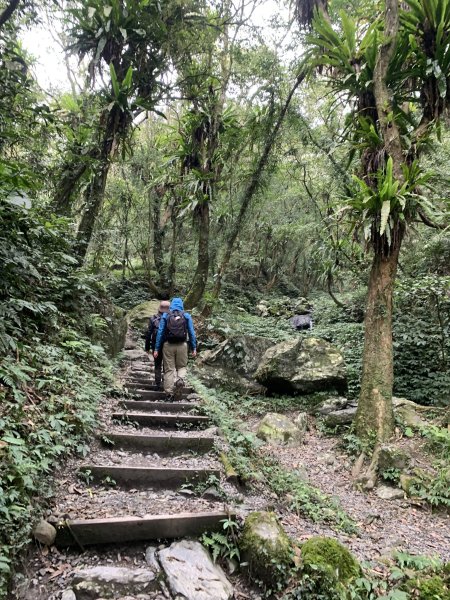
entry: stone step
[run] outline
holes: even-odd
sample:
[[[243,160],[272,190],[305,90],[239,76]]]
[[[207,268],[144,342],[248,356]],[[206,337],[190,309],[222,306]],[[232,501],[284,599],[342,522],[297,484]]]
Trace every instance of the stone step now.
[[[213,449],[214,445],[214,437],[203,437],[192,435],[175,436],[169,433],[161,435],[123,434],[121,433],[109,433],[106,435],[101,435],[101,442],[108,446],[110,441],[113,448],[125,448],[142,450],[144,448],[159,454],[165,454],[185,452],[207,453]]]
[[[130,410],[145,411],[179,412],[186,411],[197,410],[201,407],[199,404],[191,402],[165,402],[163,401],[155,402],[144,400],[125,400],[120,403],[122,407]]]
[[[229,518],[229,513],[224,511],[218,512],[181,513],[174,515],[163,514],[148,516],[142,518],[129,516],[98,519],[82,519],[67,521],[57,527],[57,535],[55,543],[58,547],[75,546],[83,547],[88,545],[133,542],[190,537],[197,537],[207,531],[222,530],[222,520]]]
[[[154,487],[176,488],[185,483],[197,483],[201,481],[206,481],[210,476],[220,477],[220,470],[207,468],[196,469],[180,467],[140,467],[113,465],[86,465],[80,466],[79,473],[85,473],[89,472],[89,476],[93,478],[93,483],[101,483],[108,477],[115,481],[119,485],[135,487],[139,486]]]
[[[203,416],[180,414],[159,414],[143,413],[128,412],[124,413],[113,413],[112,418],[115,420],[125,420],[129,422],[134,422],[144,426],[157,426],[176,427],[188,425],[196,425],[194,426],[206,425],[210,423],[209,417]]]

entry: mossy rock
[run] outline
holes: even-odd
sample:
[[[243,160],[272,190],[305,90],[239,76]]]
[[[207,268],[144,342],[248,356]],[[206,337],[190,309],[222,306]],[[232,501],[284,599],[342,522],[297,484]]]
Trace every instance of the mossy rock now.
[[[246,518],[239,546],[244,561],[248,562],[249,570],[252,577],[263,582],[270,587],[287,578],[286,574],[292,563],[292,546],[289,538],[283,529],[274,513],[270,512],[253,512]]]
[[[404,450],[399,448],[392,444],[383,444],[380,449],[378,467],[380,473],[390,469],[397,469],[402,471],[408,467],[410,462],[410,457]]]
[[[262,358],[254,376],[257,381],[273,392],[292,394],[309,394],[319,391],[335,390],[343,393],[346,389],[346,371],[343,357],[341,353],[325,340],[316,338],[296,338],[278,343],[267,350]]]
[[[269,443],[277,445],[283,444],[292,445],[297,445],[301,443],[303,434],[297,426],[287,417],[281,414],[275,413],[268,413],[260,422],[257,431],[257,437]]]
[[[417,482],[417,479],[413,476],[406,473],[402,473],[400,476],[400,486],[407,496],[411,496],[411,489],[413,485]]]
[[[332,538],[317,536],[311,538],[304,543],[301,548],[301,554],[303,565],[306,570],[316,567],[325,572],[337,582],[344,585],[359,576],[360,572],[360,565],[348,549],[336,540]]]
[[[158,312],[159,304],[159,300],[154,299],[149,301],[144,302],[132,308],[127,314],[127,320],[130,326],[140,331],[146,330],[148,326],[148,322],[150,317]]]
[[[450,600],[450,590],[443,577],[436,575],[434,576],[422,579],[416,579],[412,580],[407,583],[407,588],[410,593],[414,593],[414,597],[418,600]]]

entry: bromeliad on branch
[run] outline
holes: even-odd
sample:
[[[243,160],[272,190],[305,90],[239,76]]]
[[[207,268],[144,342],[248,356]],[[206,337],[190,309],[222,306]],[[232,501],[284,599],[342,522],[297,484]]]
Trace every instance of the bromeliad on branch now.
[[[441,223],[443,208],[441,201],[434,198],[429,185],[430,174],[423,171],[420,158],[431,136],[439,133],[440,120],[449,103],[450,61],[450,0],[386,0],[371,7],[371,13],[354,20],[342,10],[332,23],[323,2],[297,2],[297,16],[302,26],[311,24],[311,31],[307,36],[307,54],[311,72],[319,72],[334,93],[348,108],[346,136],[353,146],[349,164],[354,164],[354,190],[351,197],[343,199],[342,211],[350,216],[356,229],[362,230],[367,246],[374,254],[369,282],[365,320],[365,341],[361,390],[356,423],[357,434],[365,438],[374,438],[380,442],[390,437],[394,426],[392,403],[393,376],[392,297],[401,245],[411,223],[418,220]]]

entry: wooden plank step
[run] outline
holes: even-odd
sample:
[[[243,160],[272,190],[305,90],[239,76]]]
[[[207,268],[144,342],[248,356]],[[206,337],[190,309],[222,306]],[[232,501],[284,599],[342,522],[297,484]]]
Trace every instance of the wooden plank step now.
[[[135,381],[127,379],[124,383],[124,387],[135,390],[152,391],[160,391],[154,384],[152,378],[141,381]],[[190,387],[185,387],[182,393],[190,394],[195,392],[194,388]]]
[[[128,374],[130,376],[134,379],[138,379],[142,378],[145,379],[149,377],[154,374],[154,369],[150,369],[146,370],[142,370],[136,371],[138,370],[129,371]]]
[[[118,543],[172,539],[187,537],[197,537],[204,532],[222,529],[222,520],[229,518],[229,513],[225,512],[212,512],[187,513],[180,513],[176,515],[162,514],[142,517],[134,517],[130,516],[87,520],[80,519],[69,521],[57,527],[56,545],[60,547],[73,546],[83,546],[99,544]]]
[[[136,467],[125,465],[91,465],[87,464],[80,467],[79,472],[88,472],[95,483],[100,483],[108,477],[114,480],[117,484],[128,485],[134,487],[138,486],[175,488],[185,483],[196,483],[200,481],[206,481],[211,476],[220,477],[220,469],[200,468],[201,469],[178,467],[174,468],[168,467]]]
[[[163,400],[167,399],[168,395],[167,393],[162,391],[142,390],[134,390],[133,394],[139,395],[141,399],[146,400]],[[187,397],[190,393],[183,391],[182,397]]]
[[[158,435],[126,434],[118,433],[110,433],[101,436],[102,443],[113,448],[119,448],[123,447],[135,449],[148,449],[159,454],[166,454],[192,451],[199,453],[206,453],[213,449],[214,445],[214,437],[202,437],[189,435],[175,436],[170,434]],[[112,446],[108,445],[108,441],[112,442]]]
[[[144,400],[125,400],[120,403],[124,408],[132,410],[172,412],[176,412],[189,411],[195,409],[199,410],[200,405],[196,403],[186,402],[165,402],[163,401],[155,402]]]
[[[130,422],[135,422],[144,426],[157,426],[162,425],[170,427],[176,427],[186,425],[206,425],[210,423],[209,417],[205,416],[178,414],[159,414],[143,413],[128,412],[124,413],[113,413],[112,418],[116,420],[126,420]]]

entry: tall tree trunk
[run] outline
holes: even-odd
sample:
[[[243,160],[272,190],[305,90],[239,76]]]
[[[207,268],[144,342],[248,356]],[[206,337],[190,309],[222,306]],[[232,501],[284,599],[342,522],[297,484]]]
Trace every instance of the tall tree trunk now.
[[[92,236],[97,218],[102,207],[107,178],[111,162],[111,157],[115,153],[117,142],[116,137],[120,127],[123,134],[126,130],[127,126],[127,122],[121,122],[121,116],[119,108],[114,108],[102,117],[105,119],[104,130],[99,158],[99,164],[97,170],[94,174],[91,182],[86,191],[86,207],[81,220],[77,233],[78,251],[80,262],[84,262]]]
[[[209,202],[206,201],[199,205],[199,232],[198,255],[197,267],[192,284],[185,301],[186,308],[190,309],[196,306],[202,298],[205,290],[208,277],[209,267],[209,242],[210,220],[210,211]]]
[[[86,191],[86,207],[84,212],[77,232],[78,252],[80,263],[84,262],[93,233],[97,217],[103,203],[104,193],[106,185],[107,175],[109,171],[109,160],[100,165],[98,172],[94,175],[92,180]]]
[[[75,164],[64,165],[63,173],[58,184],[53,202],[54,209],[57,215],[67,216],[71,214],[72,204],[72,199],[74,192],[77,188],[77,184],[81,178],[88,169],[88,163],[86,161]]]
[[[171,215],[172,229],[172,241],[171,245],[169,265],[167,275],[167,285],[168,295],[172,296],[175,290],[176,264],[178,245],[178,241],[179,235],[181,228],[181,224],[178,219],[178,214],[176,210],[173,210]]]
[[[394,419],[392,403],[393,383],[393,349],[392,330],[393,292],[403,232],[400,228],[396,244],[387,256],[382,254],[381,249],[375,252],[370,275],[366,305],[364,349],[363,356],[363,366],[360,395],[355,423],[357,434],[364,439],[373,437],[379,442],[384,441],[390,437],[394,428]]]
[[[158,274],[160,286],[163,275],[164,262],[163,261],[163,248],[164,230],[161,226],[161,207],[164,190],[156,189],[153,198],[152,224],[153,230],[153,254],[156,270]]]
[[[260,185],[262,175],[267,164],[278,134],[287,113],[291,101],[295,92],[306,76],[306,72],[301,72],[298,76],[294,84],[289,93],[272,130],[268,136],[261,155],[256,167],[244,191],[241,201],[239,213],[227,240],[224,254],[217,274],[212,296],[214,301],[219,297],[221,289],[222,281],[228,267],[236,240],[241,230],[247,212],[252,200]]]

